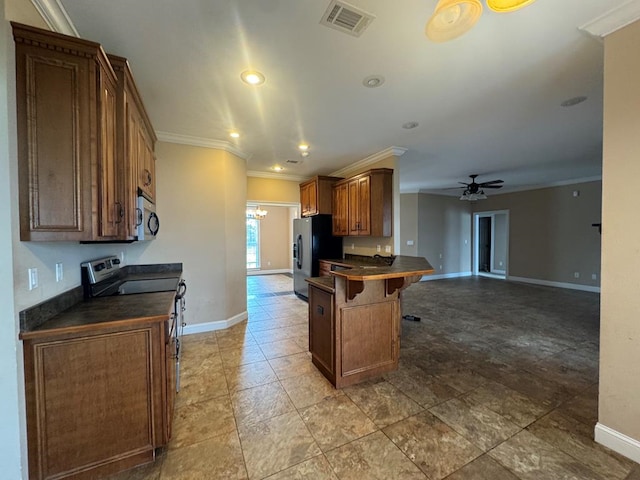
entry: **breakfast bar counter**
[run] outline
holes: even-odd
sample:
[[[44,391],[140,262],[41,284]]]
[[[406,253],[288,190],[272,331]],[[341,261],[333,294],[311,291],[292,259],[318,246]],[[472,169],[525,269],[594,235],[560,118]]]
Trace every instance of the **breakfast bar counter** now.
[[[400,294],[403,289],[420,280],[422,276],[433,273],[433,269],[427,260],[419,257],[399,256],[392,258],[393,264],[387,265],[384,257],[370,261],[366,259],[328,260],[335,265],[339,265],[342,269],[330,271],[330,276],[317,277],[305,279],[309,284],[309,343],[313,363],[337,389],[398,369],[401,313]]]

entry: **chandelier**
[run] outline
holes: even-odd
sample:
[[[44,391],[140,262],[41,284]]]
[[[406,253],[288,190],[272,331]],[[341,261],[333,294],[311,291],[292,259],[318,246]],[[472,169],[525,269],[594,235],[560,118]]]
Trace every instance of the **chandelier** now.
[[[487,198],[487,197],[483,190],[479,190],[479,191],[475,193],[471,193],[469,190],[465,190],[459,199],[467,201],[474,202],[478,200],[483,200]]]
[[[480,0],[439,0],[433,14],[427,23],[425,31],[427,37],[434,42],[445,42],[456,38],[462,35],[471,29],[478,21],[482,13],[483,7]],[[493,11],[500,13],[506,13],[515,11],[525,7],[534,2],[536,0],[486,0],[487,7]]]
[[[254,207],[247,208],[246,213],[246,217],[250,219],[254,219],[261,220],[265,218],[268,212],[267,211],[262,209],[258,206]]]

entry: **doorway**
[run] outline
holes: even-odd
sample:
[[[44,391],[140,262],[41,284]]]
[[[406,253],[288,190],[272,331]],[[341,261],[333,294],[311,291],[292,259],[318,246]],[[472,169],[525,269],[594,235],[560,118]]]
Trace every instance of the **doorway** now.
[[[481,212],[474,213],[473,222],[474,231],[473,254],[474,260],[473,271],[474,275],[486,276],[494,278],[505,279],[508,271],[509,245],[509,210]]]

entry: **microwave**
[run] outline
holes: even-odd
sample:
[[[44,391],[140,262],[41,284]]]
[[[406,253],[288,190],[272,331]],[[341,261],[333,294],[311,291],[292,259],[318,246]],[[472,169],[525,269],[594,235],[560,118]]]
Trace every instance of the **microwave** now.
[[[160,222],[155,210],[155,204],[140,194],[137,201],[137,240],[142,241],[153,240],[158,233],[160,226]]]

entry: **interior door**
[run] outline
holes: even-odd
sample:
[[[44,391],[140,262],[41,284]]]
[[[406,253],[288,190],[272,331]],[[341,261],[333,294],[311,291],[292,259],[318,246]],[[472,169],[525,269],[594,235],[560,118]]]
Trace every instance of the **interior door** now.
[[[478,232],[479,236],[478,269],[481,272],[491,272],[491,217],[479,217],[479,228]]]

